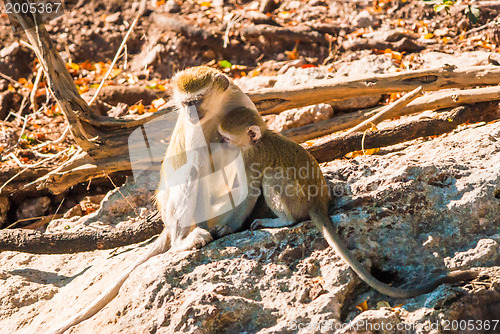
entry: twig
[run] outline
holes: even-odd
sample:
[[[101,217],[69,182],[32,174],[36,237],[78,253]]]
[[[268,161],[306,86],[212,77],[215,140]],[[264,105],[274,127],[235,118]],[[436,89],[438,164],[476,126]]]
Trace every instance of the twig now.
[[[487,23],[479,27],[474,28],[464,32],[463,36],[466,36],[470,34],[484,29],[490,26],[497,24],[497,25],[500,24],[499,20],[500,16],[497,16],[494,20]],[[459,37],[458,35],[457,37]]]
[[[225,21],[227,21],[227,27],[224,35],[223,42],[223,48],[227,48],[227,47],[229,43],[229,33],[230,31],[236,23],[240,22],[243,18],[242,12],[244,14],[252,3],[249,3],[240,11],[235,14],[233,11]]]
[[[62,142],[66,137],[69,132],[70,128],[70,124],[69,126],[68,124],[66,128],[60,137],[55,140],[42,143],[34,147],[33,146],[33,150],[39,149],[48,145],[53,144],[57,144]]]
[[[6,126],[14,128],[17,128],[17,126],[8,122],[1,120],[0,121],[0,125]]]
[[[43,74],[43,70],[42,66],[39,66],[37,72],[37,73],[30,96],[30,101],[32,106],[32,110],[35,111],[37,111],[36,95],[38,90],[38,87],[40,83]]]
[[[40,165],[55,158],[68,151],[71,147],[60,152],[49,158],[43,160],[37,163],[30,165],[23,165],[26,166],[25,168],[16,174],[4,183],[0,188],[0,194],[5,187],[8,184],[16,178],[27,170],[29,169]]]
[[[340,136],[347,136],[354,132],[361,131],[371,127],[373,124],[377,124],[383,120],[388,118],[386,117],[391,114],[391,117],[395,117],[399,111],[403,110],[405,106],[415,99],[419,96],[423,88],[421,86],[408,93],[394,103],[387,106],[382,107],[380,111],[373,116],[354,127],[349,130]]]
[[[29,48],[30,50],[34,51],[34,49],[32,45],[27,42],[23,40],[22,39],[20,43],[25,46]]]
[[[0,77],[1,77],[7,80],[12,83],[15,87],[22,89],[27,89],[24,87],[15,80],[9,76],[1,72],[0,73]]]
[[[142,0],[139,6],[139,8],[136,16],[125,36],[112,62],[102,80],[94,95],[87,105],[91,106],[95,101],[100,91],[104,85],[106,80],[109,76],[115,65],[122,51],[123,50],[130,35],[138,21],[144,12],[146,7],[146,0]]]

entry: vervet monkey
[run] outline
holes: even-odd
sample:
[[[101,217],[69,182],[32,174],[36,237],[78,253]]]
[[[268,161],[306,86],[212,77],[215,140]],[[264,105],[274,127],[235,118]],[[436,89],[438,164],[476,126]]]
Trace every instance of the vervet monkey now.
[[[250,187],[260,187],[267,204],[278,217],[277,219],[259,219],[252,222],[251,228],[264,227],[279,227],[290,226],[309,217],[330,245],[343,260],[358,274],[360,278],[370,286],[381,293],[395,298],[409,298],[430,292],[443,283],[447,283],[473,279],[477,276],[477,272],[471,270],[467,271],[454,271],[418,288],[412,289],[405,289],[395,288],[381,282],[374,277],[352,256],[344,245],[332,226],[327,210],[328,202],[330,196],[325,179],[317,162],[306,150],[299,145],[268,129],[258,114],[253,110],[242,107],[226,113],[220,122],[219,130],[224,140],[241,148],[244,159],[249,167],[251,175],[247,175]]]
[[[173,95],[179,114],[161,169],[161,179],[156,196],[156,202],[165,225],[164,229],[149,251],[135,263],[125,270],[118,280],[114,283],[87,307],[55,329],[50,333],[62,333],[71,327],[93,316],[113,299],[118,293],[120,288],[133,270],[154,256],[171,249],[176,251],[202,247],[214,239],[240,230],[244,222],[251,212],[257,200],[257,196],[248,195],[244,201],[235,208],[217,217],[197,225],[192,224],[192,219],[199,207],[206,203],[200,201],[207,193],[207,188],[198,182],[199,176],[209,171],[207,160],[213,160],[207,144],[220,141],[218,126],[221,118],[233,109],[243,107],[253,111],[257,114],[255,105],[247,96],[222,73],[214,69],[202,66],[188,69],[178,73],[172,78]]]

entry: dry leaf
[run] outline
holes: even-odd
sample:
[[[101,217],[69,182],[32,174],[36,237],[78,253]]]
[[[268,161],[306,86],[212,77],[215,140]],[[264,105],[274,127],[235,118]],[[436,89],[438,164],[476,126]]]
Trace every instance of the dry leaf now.
[[[318,276],[314,278],[313,277],[312,282],[315,283],[323,285],[325,283],[324,279],[320,276]]]
[[[401,307],[405,305],[404,303],[402,304],[400,304],[398,305],[391,309],[393,309],[394,310]]]
[[[137,114],[141,115],[144,114],[144,110],[145,108],[144,106],[141,102],[137,104],[130,107],[130,113],[133,114]]]
[[[380,148],[371,148],[373,149],[368,149],[363,152],[363,155],[373,155],[379,152],[380,150]]]
[[[378,302],[377,303],[376,308],[379,309],[383,308],[381,307],[386,307],[391,308],[390,304],[388,302],[384,301],[380,301]]]
[[[354,158],[358,156],[362,156],[363,155],[363,151],[361,150],[357,151],[355,151],[347,153],[345,156],[347,158]]]
[[[253,70],[249,72],[248,71],[248,76],[253,77],[254,77],[260,74],[260,70],[256,69],[257,70]]]
[[[362,312],[367,311],[368,309],[367,300],[366,300],[361,303],[357,305],[356,304],[356,308],[360,310]]]
[[[298,44],[297,43],[292,51],[284,51],[287,56],[290,60],[294,60],[298,59],[299,55],[299,54],[297,50],[298,48]]]

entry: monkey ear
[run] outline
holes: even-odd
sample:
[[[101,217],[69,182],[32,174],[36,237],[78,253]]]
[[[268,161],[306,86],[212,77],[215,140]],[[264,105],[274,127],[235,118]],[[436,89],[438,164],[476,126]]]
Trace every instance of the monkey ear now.
[[[228,88],[229,84],[229,79],[222,73],[217,73],[214,78],[214,83],[220,90],[224,91]]]
[[[261,130],[259,126],[253,125],[248,128],[247,132],[250,139],[253,143],[257,142],[262,136]]]

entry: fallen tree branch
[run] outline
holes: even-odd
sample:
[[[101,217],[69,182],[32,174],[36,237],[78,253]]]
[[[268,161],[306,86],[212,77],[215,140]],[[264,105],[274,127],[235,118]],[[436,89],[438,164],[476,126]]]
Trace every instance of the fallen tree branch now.
[[[155,213],[145,219],[140,220],[134,224],[124,228],[109,231],[84,229],[84,230],[74,232],[48,233],[45,234],[38,231],[23,229],[2,230],[0,233],[0,251],[16,251],[35,254],[64,254],[89,251],[101,250],[124,246],[144,241],[160,233],[163,229],[163,224],[159,215]]]
[[[282,89],[273,88],[247,93],[262,114],[275,114],[288,109],[303,107],[309,105],[327,102],[333,99],[342,99],[365,95],[410,91],[420,86],[426,91],[433,91],[448,88],[461,88],[484,85],[497,85],[500,80],[500,66],[487,65],[464,68],[458,68],[448,65],[438,68],[398,73],[392,73],[352,79],[336,80],[338,79],[325,80],[319,84],[300,86]]]
[[[439,117],[431,119],[422,119],[405,124],[400,125],[394,128],[380,130],[364,133],[354,133],[345,137],[337,137],[324,143],[306,148],[319,162],[324,162],[343,157],[350,152],[361,150],[361,144],[364,135],[364,149],[385,147],[418,138],[438,135],[452,131],[459,125],[467,122],[492,121],[500,118],[500,110],[497,102],[491,103],[483,103],[470,106],[460,106],[450,111],[440,114]]]
[[[422,86],[420,86],[412,91],[406,94],[395,102],[387,106],[382,107],[375,115],[366,120],[341,135],[346,136],[352,133],[359,131],[363,131],[370,128],[372,124],[377,124],[386,119],[390,116],[394,117],[409,103],[417,98],[420,94],[422,90]]]
[[[500,86],[473,89],[437,92],[419,97],[412,101],[402,110],[398,113],[398,117],[428,110],[433,110],[456,107],[461,105],[500,100]],[[281,134],[298,143],[339,131],[350,128],[361,122],[366,120],[374,115],[378,110],[369,109],[342,115],[322,121],[295,128],[282,131]],[[389,119],[395,116],[392,113],[381,119]]]

